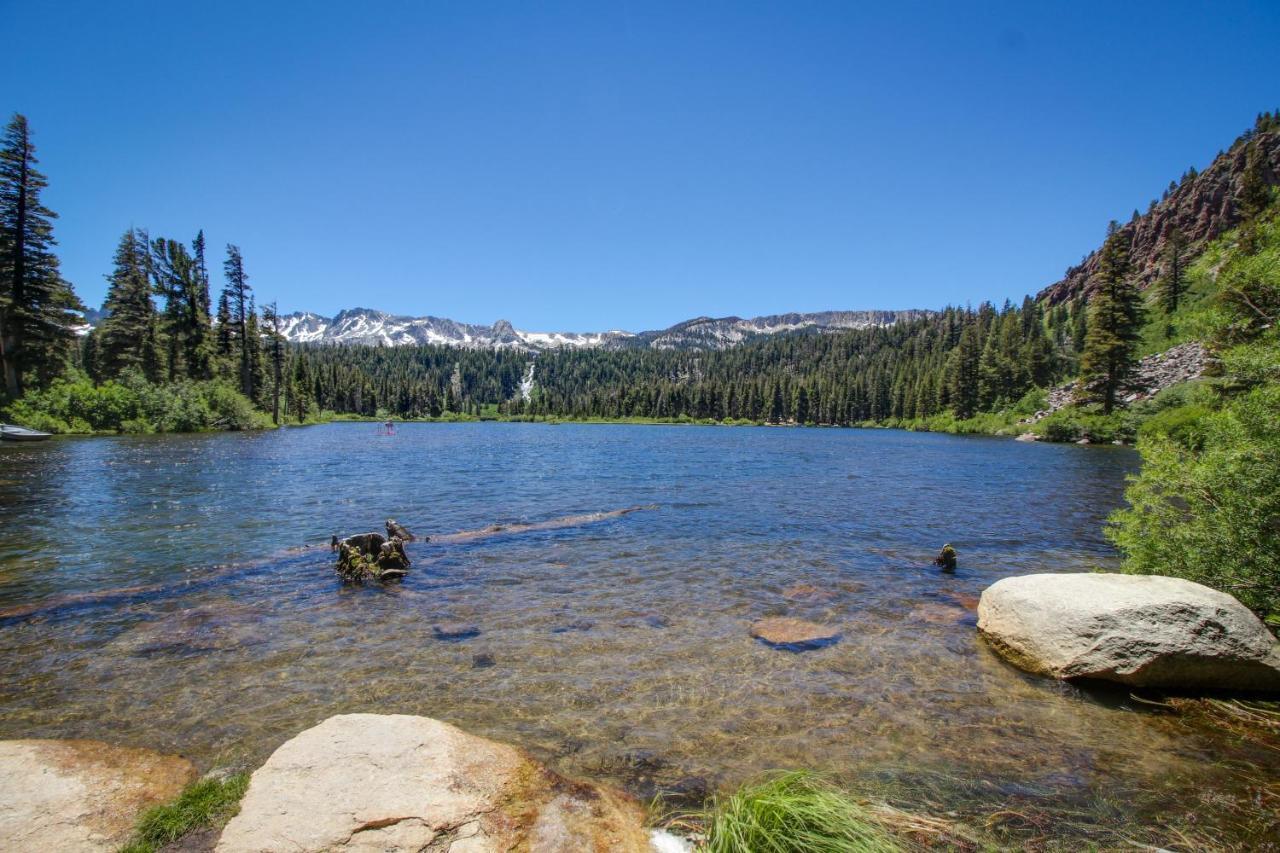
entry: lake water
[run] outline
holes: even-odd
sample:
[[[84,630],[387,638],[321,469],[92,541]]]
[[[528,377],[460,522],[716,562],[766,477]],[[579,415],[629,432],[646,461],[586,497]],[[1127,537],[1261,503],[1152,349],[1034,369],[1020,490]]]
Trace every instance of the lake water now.
[[[664,789],[693,797],[773,768],[813,767],[922,811],[980,815],[1005,807],[1051,814],[1053,832],[1124,830],[1195,811],[1214,821],[1203,792],[1238,798],[1279,775],[1277,755],[1115,694],[1091,692],[1022,674],[997,659],[977,636],[972,608],[982,589],[1005,575],[1114,565],[1100,527],[1138,461],[1132,451],[888,431],[505,424],[403,425],[395,437],[378,437],[372,424],[341,424],[250,434],[74,439],[0,447],[0,695],[0,737],[87,737],[184,753],[203,766],[259,763],[283,740],[333,714],[356,711],[422,713],[528,749],[566,772],[615,782],[644,797]],[[639,505],[657,507],[586,526],[409,546],[413,570],[395,586],[343,587],[333,573],[328,537],[378,529],[390,516],[423,535]],[[748,636],[753,619],[790,614],[839,628],[838,644],[799,654],[775,650]],[[960,551],[960,571],[942,575],[929,561],[945,541]],[[443,622],[475,625],[478,637],[443,642],[432,629]]]

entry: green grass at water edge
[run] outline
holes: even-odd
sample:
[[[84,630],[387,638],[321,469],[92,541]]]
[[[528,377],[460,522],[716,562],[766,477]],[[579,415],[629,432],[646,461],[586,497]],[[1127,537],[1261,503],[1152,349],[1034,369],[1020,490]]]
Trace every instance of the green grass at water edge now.
[[[723,798],[717,798],[708,812],[693,818],[705,826],[705,841],[699,849],[711,853],[886,853],[905,849],[893,836],[868,816],[865,810],[832,785],[814,774],[797,771],[784,773],[744,787]]]
[[[163,846],[173,842],[194,831],[228,819],[238,811],[239,803],[249,785],[249,773],[240,772],[223,779],[202,779],[187,787],[175,801],[151,809],[144,813],[130,842],[122,848],[120,853],[151,853]]]

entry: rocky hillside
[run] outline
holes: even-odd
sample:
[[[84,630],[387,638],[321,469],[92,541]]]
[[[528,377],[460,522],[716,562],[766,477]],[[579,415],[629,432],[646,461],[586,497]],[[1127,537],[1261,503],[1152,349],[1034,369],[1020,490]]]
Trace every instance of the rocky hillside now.
[[[399,316],[369,309],[346,309],[330,319],[305,311],[282,317],[282,334],[292,342],[379,345],[443,344],[479,348],[515,348],[539,350],[563,347],[576,348],[625,349],[634,348],[723,350],[747,341],[770,335],[810,331],[817,332],[887,326],[929,315],[927,311],[838,311],[773,315],[745,319],[737,317],[714,318],[702,317],[682,322],[666,329],[635,333],[618,330],[586,333],[562,332],[531,332],[517,329],[503,319],[490,326],[462,323],[444,318]]]
[[[1130,404],[1150,399],[1160,392],[1181,383],[1197,379],[1204,375],[1210,360],[1210,356],[1204,345],[1198,342],[1189,342],[1172,347],[1163,352],[1150,355],[1141,359],[1126,382],[1122,402]],[[1073,380],[1050,390],[1047,396],[1047,408],[1019,422],[1025,424],[1036,423],[1061,408],[1075,402],[1077,385]]]
[[[1161,273],[1161,257],[1169,234],[1176,226],[1188,241],[1188,257],[1197,254],[1206,243],[1239,223],[1238,200],[1249,147],[1256,145],[1262,153],[1263,178],[1270,184],[1280,184],[1280,130],[1272,129],[1264,132],[1245,134],[1227,151],[1220,154],[1205,171],[1185,179],[1152,209],[1122,227],[1132,238],[1131,258],[1134,270],[1144,288],[1156,280]],[[1045,288],[1038,297],[1055,304],[1092,291],[1092,281],[1097,270],[1098,254],[1095,250],[1079,265],[1069,268],[1064,279]]]

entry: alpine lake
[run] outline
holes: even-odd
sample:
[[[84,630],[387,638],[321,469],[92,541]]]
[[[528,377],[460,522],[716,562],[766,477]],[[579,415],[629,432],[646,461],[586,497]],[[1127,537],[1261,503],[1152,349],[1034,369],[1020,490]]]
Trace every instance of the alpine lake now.
[[[1264,843],[1237,824],[1239,807],[1272,808],[1280,796],[1280,751],[1117,689],[1082,687],[1026,675],[997,658],[976,631],[975,603],[985,587],[1007,575],[1114,568],[1118,558],[1101,531],[1139,460],[1133,450],[872,430],[484,423],[400,425],[395,435],[380,435],[372,423],[341,423],[271,432],[74,439],[0,446],[0,738],[95,738],[184,754],[201,766],[257,766],[284,740],[334,714],[360,711],[427,715],[526,749],[563,772],[617,784],[646,800],[660,793],[685,805],[774,769],[809,768],[827,773],[854,792],[923,813],[979,822],[1007,821],[1017,837],[1123,838],[1169,821],[1190,820],[1233,845]],[[387,517],[426,537],[630,507],[647,508],[592,523],[408,544],[412,567],[401,582],[346,586],[335,575],[329,538],[380,529]],[[791,615],[838,629],[839,641],[801,654],[771,647],[748,633],[754,619]],[[930,560],[949,541],[960,554],[956,573],[942,573]]]

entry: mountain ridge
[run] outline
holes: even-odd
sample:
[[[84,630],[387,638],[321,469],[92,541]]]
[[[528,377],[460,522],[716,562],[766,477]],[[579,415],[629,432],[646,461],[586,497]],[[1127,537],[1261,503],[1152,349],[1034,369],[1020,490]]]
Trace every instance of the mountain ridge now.
[[[490,325],[467,323],[429,315],[416,317],[360,307],[341,310],[331,318],[305,310],[281,316],[281,333],[289,342],[300,343],[349,344],[395,346],[432,344],[479,348],[520,348],[534,351],[561,348],[619,349],[634,348],[669,349],[725,349],[758,337],[799,332],[825,332],[890,325],[936,314],[925,309],[797,312],[747,318],[698,316],[663,329],[634,332],[616,329],[598,332],[544,332],[521,330],[503,318]]]

